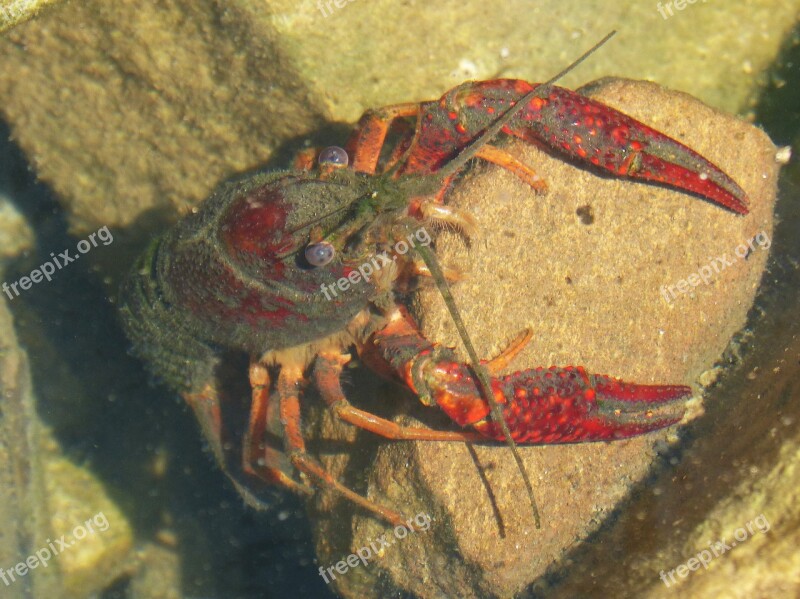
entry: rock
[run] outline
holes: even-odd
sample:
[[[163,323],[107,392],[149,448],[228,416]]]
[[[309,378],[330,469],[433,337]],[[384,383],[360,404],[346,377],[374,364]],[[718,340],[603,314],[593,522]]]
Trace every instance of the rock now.
[[[18,347],[5,301],[0,299],[0,389],[2,396],[0,407],[0,491],[0,524],[4,533],[0,538],[0,567],[5,568],[3,582],[4,596],[14,597],[43,596],[80,598],[104,589],[131,565],[132,532],[128,522],[94,477],[65,458],[50,431],[40,420],[35,410],[26,353]]]
[[[18,346],[10,313],[4,300],[0,299],[0,527],[3,532],[0,536],[0,567],[10,571],[26,556],[39,527],[47,515],[41,478],[37,465],[34,404],[26,355]],[[4,572],[3,584],[4,594],[13,599],[31,596],[34,583],[30,578],[17,581]],[[59,589],[55,581],[51,578],[43,581],[40,588],[51,591]]]
[[[33,233],[30,227],[18,210],[7,197],[0,193],[0,273],[3,270],[9,260],[18,256],[23,252],[31,250],[33,246]]]
[[[796,200],[800,171],[795,161],[782,170],[781,198],[776,207],[776,220],[768,269],[746,327],[734,340],[720,363],[725,376],[705,395],[706,415],[692,423],[680,452],[672,453],[669,466],[641,485],[624,513],[594,536],[593,542],[574,549],[550,578],[549,597],[604,596],[638,597],[711,596],[769,597],[798,595],[798,554],[792,548],[797,546],[800,503],[797,499],[800,453],[800,408],[797,369],[800,359],[800,322],[796,317],[800,285],[797,234],[800,211]],[[700,568],[689,561],[700,555],[705,561]],[[608,548],[619,548],[609,560]]]
[[[60,451],[56,443],[45,441],[48,446],[44,453],[47,457],[44,476],[48,495],[47,503],[51,512],[50,537],[55,539],[65,535],[69,548],[53,557],[61,576],[64,596],[80,598],[105,589],[116,579],[134,569],[131,551],[133,547],[133,532],[124,514],[106,494],[99,482],[87,471],[78,467],[56,452]]]
[[[39,15],[44,9],[58,2],[60,0],[10,0],[0,7],[0,33],[8,30]]]
[[[610,80],[589,86],[590,95],[689,145],[730,174],[749,194],[751,213],[744,218],[689,195],[647,184],[600,176],[517,142],[510,149],[546,179],[551,191],[539,197],[512,175],[493,167],[479,167],[455,188],[449,203],[469,210],[477,219],[483,235],[468,248],[457,234],[441,233],[436,248],[441,262],[468,267],[468,278],[454,286],[454,295],[480,356],[492,356],[523,327],[532,326],[534,338],[512,365],[512,370],[541,365],[581,364],[591,371],[642,383],[692,384],[719,359],[734,333],[742,327],[764,270],[771,239],[778,167],[774,147],[765,134],[741,120],[717,112],[685,94],[669,91],[650,83]],[[398,509],[410,517],[422,511],[435,519],[431,529],[397,541],[380,560],[363,569],[358,582],[348,574],[337,581],[343,596],[363,596],[364,588],[381,589],[381,593],[406,591],[420,597],[512,597],[540,578],[573,547],[622,510],[631,490],[658,466],[657,449],[676,437],[673,429],[613,443],[520,448],[542,513],[543,528],[536,531],[519,473],[506,447],[476,446],[477,465],[464,445],[439,443],[383,443],[368,473],[370,499]],[[321,564],[338,560],[387,532],[385,525],[338,502],[331,513],[319,512]],[[427,337],[451,346],[461,346],[436,290],[419,297],[416,308]],[[667,301],[661,287],[675,285],[711,261],[726,256],[730,263],[708,281]],[[409,401],[407,394],[390,391],[385,403]],[[373,393],[356,393],[365,406],[375,402]],[[333,471],[341,472],[341,462],[325,457]],[[746,243],[756,237],[752,252]],[[352,530],[341,524],[353,520]]]

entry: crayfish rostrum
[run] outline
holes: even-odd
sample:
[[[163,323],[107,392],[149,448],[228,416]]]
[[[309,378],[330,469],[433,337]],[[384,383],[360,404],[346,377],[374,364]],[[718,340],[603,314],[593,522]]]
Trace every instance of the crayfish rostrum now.
[[[388,438],[437,441],[502,440],[504,436],[472,367],[459,361],[452,350],[426,340],[397,297],[432,274],[415,251],[392,252],[402,241],[408,246],[426,237],[416,235],[430,224],[453,226],[469,236],[475,225],[469,214],[447,206],[447,190],[462,168],[464,152],[508,169],[541,193],[547,187],[531,168],[492,142],[484,133],[514,105],[517,113],[502,124],[501,134],[541,145],[590,168],[688,191],[739,214],[747,214],[746,195],[725,173],[686,146],[609,107],[566,89],[505,79],[461,84],[436,101],[398,105],[365,113],[345,148],[327,148],[314,164],[305,153],[298,157],[294,170],[258,174],[223,186],[199,208],[150,246],[135,267],[122,290],[122,317],[135,348],[155,373],[179,391],[193,409],[226,471],[242,470],[233,480],[254,501],[247,480],[275,482],[299,492],[311,492],[308,482],[338,492],[389,521],[402,522],[400,515],[359,495],[334,480],[306,450],[300,423],[301,388],[308,378],[340,419]],[[505,375],[499,374],[528,339],[524,334],[486,365],[494,398],[500,405],[511,436],[517,443],[564,443],[627,438],[679,422],[692,389],[682,385],[640,385],[586,372],[582,367],[533,368]],[[349,404],[341,388],[340,375],[354,348],[365,365],[408,386],[425,405],[437,405],[466,431],[402,427]],[[223,447],[228,425],[218,383],[220,358],[230,350],[248,353],[251,394],[240,467],[226,463]],[[445,268],[444,277],[458,278]]]

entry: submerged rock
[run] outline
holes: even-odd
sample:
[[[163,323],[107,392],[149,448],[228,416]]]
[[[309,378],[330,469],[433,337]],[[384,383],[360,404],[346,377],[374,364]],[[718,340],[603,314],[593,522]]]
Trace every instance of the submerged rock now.
[[[151,5],[87,1],[62,4],[0,38],[0,108],[39,176],[58,193],[72,232],[80,236],[104,226],[142,230],[134,245],[179,212],[187,212],[223,178],[266,161],[283,144],[331,122],[352,122],[364,108],[434,97],[467,78],[517,76],[539,81],[556,71],[600,34],[623,23],[615,51],[601,52],[563,83],[568,85],[610,72],[653,78],[730,111],[746,109],[785,32],[791,28],[799,2],[697,3],[664,17],[656,6],[632,2],[537,5],[518,0],[486,13],[486,4],[449,0],[427,6],[383,0],[349,3],[323,13],[315,0],[262,2],[198,3],[176,0]],[[744,220],[687,196],[651,186],[600,178],[524,146],[515,149],[551,182],[551,195],[534,198],[512,175],[483,167],[452,194],[480,219],[485,236],[465,252],[461,239],[440,237],[439,248],[470,268],[470,278],[456,288],[457,296],[482,355],[490,355],[523,326],[533,325],[535,339],[514,366],[570,362],[642,382],[690,382],[715,362],[750,305],[767,250],[758,247],[704,284],[664,301],[660,288],[678,283],[760,233],[769,234],[775,171],[768,142],[752,128],[675,94],[656,106],[657,88],[615,84],[605,89],[605,100],[683,140],[726,168],[750,192],[754,212]],[[504,447],[476,447],[488,484],[462,445],[383,443],[377,457],[347,448],[359,463],[369,465],[371,494],[412,517],[422,512],[434,518],[431,528],[398,541],[377,560],[335,581],[342,593],[367,597],[403,587],[423,596],[507,594],[524,587],[584,539],[650,469],[662,433],[619,443],[522,449],[544,515],[543,530],[534,530],[518,475]],[[351,512],[322,493],[317,500],[321,563],[333,563],[386,532],[378,523]],[[418,311],[431,338],[458,346],[435,293],[423,301]],[[346,456],[324,458],[334,474],[356,484]],[[404,405],[414,399],[388,386],[372,389],[390,404]],[[128,269],[128,257],[102,268],[114,279]],[[334,427],[326,415],[310,423],[330,436]],[[150,221],[140,217],[148,209],[168,216]],[[340,427],[336,433],[353,440],[356,432]],[[360,391],[368,408],[376,395]]]
[[[519,142],[509,149],[548,181],[549,194],[538,197],[514,176],[495,167],[480,167],[458,184],[448,203],[468,210],[477,218],[482,234],[467,247],[458,234],[440,233],[436,249],[442,263],[466,267],[468,276],[452,290],[479,354],[490,358],[524,327],[531,326],[535,337],[512,364],[513,371],[534,366],[581,364],[591,372],[609,374],[640,383],[668,383],[696,385],[697,378],[720,358],[734,333],[742,327],[764,271],[771,240],[778,168],[774,146],[763,132],[736,118],[719,113],[686,95],[641,82],[610,80],[589,86],[590,95],[687,144],[729,173],[749,194],[751,213],[743,218],[691,195],[648,184],[601,176]],[[418,597],[512,597],[539,579],[603,523],[619,514],[630,494],[660,462],[657,450],[676,437],[673,429],[618,442],[520,448],[520,453],[531,477],[542,516],[542,530],[536,530],[522,481],[508,450],[501,445],[475,447],[475,460],[462,443],[384,443],[368,470],[369,498],[413,516],[421,512],[434,518],[431,529],[397,541],[357,576],[341,576],[336,587],[346,596],[362,596],[366,588],[411,592]],[[334,562],[388,532],[385,525],[341,502],[331,506],[327,499],[319,514],[321,563]],[[460,344],[437,291],[421,292],[416,311],[428,338],[459,348]],[[663,292],[723,256],[729,264],[686,293]],[[385,388],[386,404],[414,401],[407,394]],[[342,457],[324,458],[333,471],[340,472]],[[376,396],[354,392],[353,396],[374,405]],[[352,529],[341,524],[353,520]]]
[[[5,300],[0,299],[0,462],[0,526],[4,532],[0,537],[0,565],[4,570],[0,587],[3,597],[86,597],[105,588],[119,576],[133,566],[130,553],[133,543],[132,531],[126,518],[110,499],[96,478],[67,459],[49,429],[36,413],[26,353],[18,346]]]

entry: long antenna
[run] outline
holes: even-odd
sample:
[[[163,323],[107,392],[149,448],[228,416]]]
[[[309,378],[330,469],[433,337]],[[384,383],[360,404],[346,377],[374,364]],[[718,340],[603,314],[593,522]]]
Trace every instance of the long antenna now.
[[[470,338],[435,254],[426,246],[420,246],[416,249],[424,261],[437,285],[460,336],[469,357],[472,366],[477,376],[482,394],[489,404],[493,421],[500,426],[506,443],[511,451],[524,483],[530,500],[536,528],[541,529],[540,515],[529,476],[518,452],[516,444],[512,437],[499,405],[491,390],[491,381],[485,367],[481,364]]]
[[[518,452],[517,447],[502,413],[502,409],[491,389],[491,380],[485,367],[481,364],[456,305],[448,284],[434,253],[427,246],[419,246],[415,248],[427,266],[442,296],[468,355],[473,369],[477,376],[482,393],[490,408],[493,421],[501,428],[506,443],[511,451],[527,491],[533,513],[536,528],[541,529],[540,515],[529,476]],[[444,179],[455,173],[485,145],[495,137],[505,125],[536,97],[547,92],[548,87],[578,66],[617,33],[613,30],[571,64],[546,82],[537,85],[528,93],[511,107],[484,132],[467,146],[452,160],[436,173]]]

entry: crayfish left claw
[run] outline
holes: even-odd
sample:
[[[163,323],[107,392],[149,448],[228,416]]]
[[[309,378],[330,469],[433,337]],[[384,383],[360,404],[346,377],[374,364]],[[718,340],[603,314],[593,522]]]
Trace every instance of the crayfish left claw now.
[[[692,395],[691,387],[678,385],[643,385],[628,383],[606,376],[589,374],[581,367],[552,367],[530,369],[503,376],[491,376],[491,387],[514,441],[525,444],[549,444],[609,440],[631,437],[678,423],[683,418],[686,402]],[[489,405],[480,390],[473,369],[457,360],[453,350],[429,342],[420,335],[404,311],[398,310],[391,315],[389,325],[373,335],[365,345],[370,351],[362,354],[362,358],[380,359],[381,371],[395,376],[411,388],[426,404],[437,405],[455,422],[464,427],[470,426],[486,438],[504,440],[502,430],[491,418]],[[512,346],[525,342],[524,334]]]
[[[643,385],[626,383],[606,376],[594,376],[594,388],[596,396],[598,418],[608,427],[612,429],[614,438],[628,437],[675,424],[681,420],[685,411],[685,402],[693,395],[689,386],[667,385]]]

